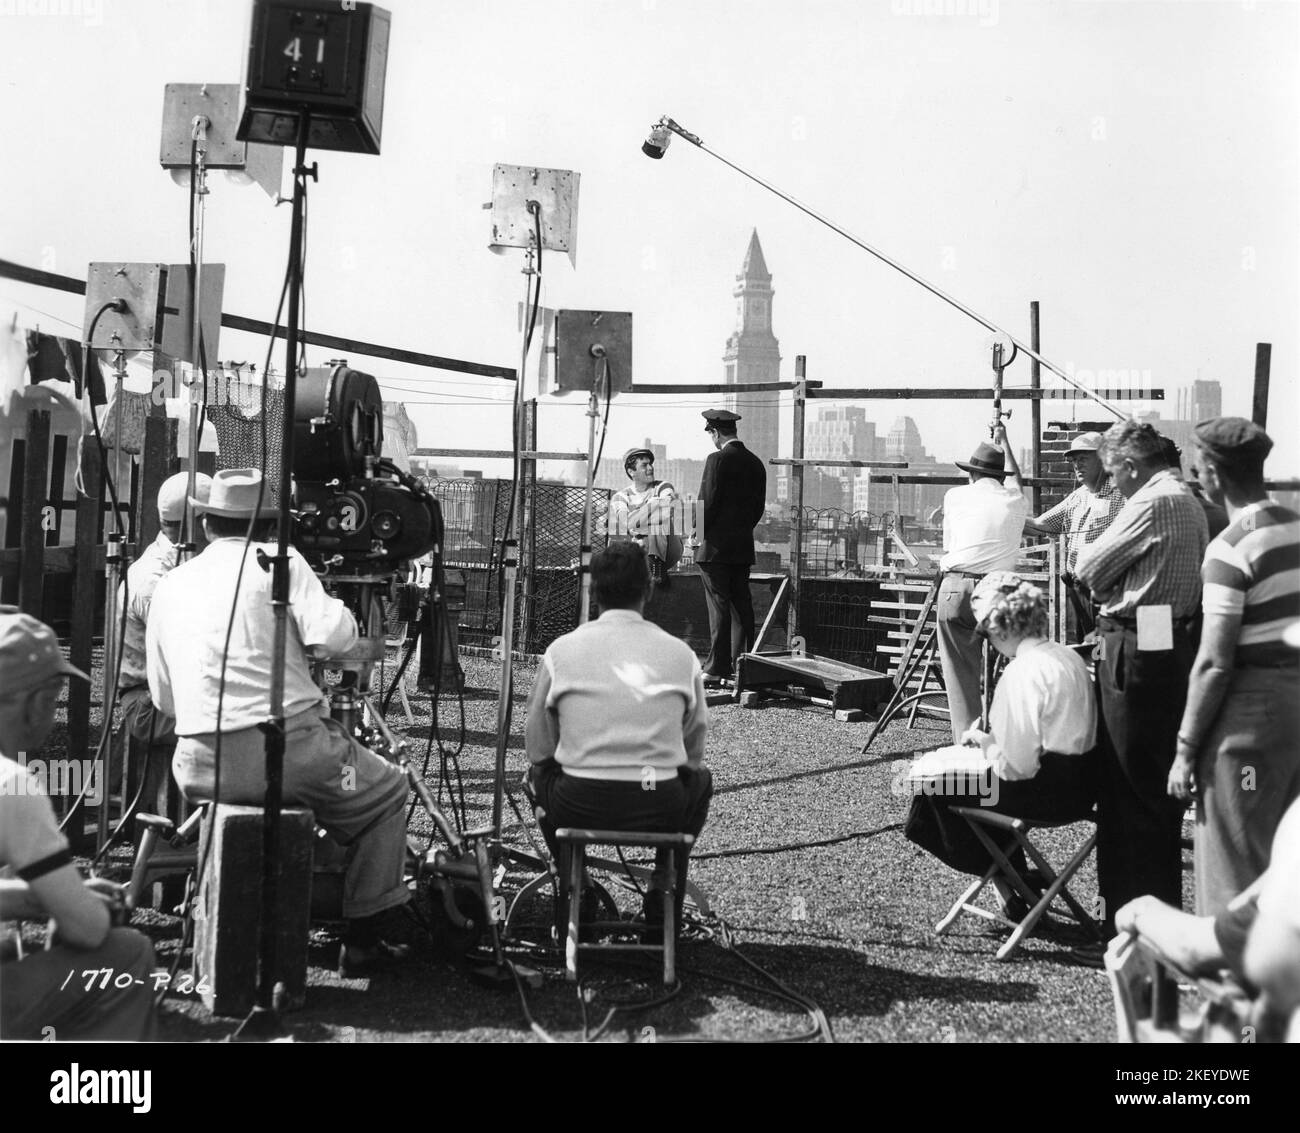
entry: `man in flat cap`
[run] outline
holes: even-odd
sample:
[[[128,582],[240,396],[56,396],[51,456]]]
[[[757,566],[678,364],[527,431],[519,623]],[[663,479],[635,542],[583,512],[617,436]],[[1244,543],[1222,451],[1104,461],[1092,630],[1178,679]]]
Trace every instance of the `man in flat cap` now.
[[[992,571],[1014,571],[1028,508],[1021,487],[1019,467],[1007,441],[1005,427],[999,424],[992,444],[980,442],[969,462],[955,462],[968,476],[968,484],[950,489],[945,495],[943,509],[943,554],[939,561],[941,579],[936,610],[938,645],[949,709],[953,740],[955,744],[981,716],[981,683],[983,664],[983,645],[971,604],[971,594],[977,582]]]
[[[124,912],[119,888],[102,879],[83,880],[35,772],[12,758],[40,748],[52,728],[65,677],[89,678],[65,660],[54,633],[43,623],[10,607],[0,607],[0,868],[0,920],[53,918],[58,928],[53,946],[17,960],[6,956],[0,981],[0,1039],[140,1041],[153,1037],[154,954],[150,940],[141,933],[112,925]],[[86,984],[84,970],[112,971],[114,980]]]
[[[726,409],[704,410],[705,428],[717,450],[707,458],[699,494],[703,510],[699,549],[695,557],[701,573],[710,622],[711,648],[703,669],[707,687],[717,687],[732,676],[738,657],[752,645],[755,631],[753,606],[749,586],[750,568],[755,561],[753,530],[763,516],[766,494],[766,474],[762,459],[747,450],[736,434],[740,415]]]
[[[157,502],[160,527],[157,535],[130,566],[120,596],[124,625],[118,683],[118,698],[126,728],[135,739],[148,746],[149,759],[143,796],[146,809],[152,809],[169,779],[170,752],[175,743],[174,719],[156,709],[149,692],[146,669],[146,631],[153,595],[161,579],[179,563],[181,530],[186,508],[189,475],[183,471],[168,478],[160,487]],[[211,489],[211,477],[200,473],[195,476],[195,499],[206,504]]]
[[[1083,432],[1072,441],[1066,455],[1071,464],[1078,487],[1058,503],[1040,516],[1026,519],[1025,530],[1036,534],[1068,536],[1064,575],[1077,629],[1076,641],[1083,638],[1094,630],[1095,616],[1090,598],[1073,575],[1081,548],[1094,542],[1110,526],[1126,502],[1124,497],[1113,484],[1101,463],[1098,453],[1102,440],[1101,432]]]
[[[1097,625],[1098,644],[1097,673],[1102,726],[1099,730],[1098,883],[1106,928],[1112,931],[1115,912],[1133,898],[1150,893],[1177,908],[1181,902],[1181,828],[1184,805],[1169,798],[1166,789],[1193,656],[1201,589],[1199,567],[1207,540],[1206,514],[1192,494],[1167,465],[1162,436],[1151,426],[1130,419],[1112,426],[1104,436],[1099,456],[1127,503],[1106,532],[1080,552],[1075,573],[1100,604]],[[1078,959],[1099,964],[1099,957],[1080,952]]]
[[[1262,468],[1273,443],[1262,428],[1241,417],[1218,417],[1196,426],[1201,481],[1210,500],[1225,507],[1230,523],[1207,547],[1202,568],[1204,621],[1168,782],[1169,793],[1184,801],[1196,794],[1195,872],[1198,916],[1215,916],[1265,871],[1280,818],[1300,793],[1300,688],[1300,655],[1282,640],[1285,630],[1300,620],[1300,515],[1268,498]]]

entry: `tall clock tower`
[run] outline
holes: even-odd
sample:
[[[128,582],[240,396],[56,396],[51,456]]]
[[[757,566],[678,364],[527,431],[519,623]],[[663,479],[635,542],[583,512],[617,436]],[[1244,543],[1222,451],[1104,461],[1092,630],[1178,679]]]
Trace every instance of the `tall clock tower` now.
[[[772,331],[772,296],[771,275],[767,268],[756,230],[753,230],[734,290],[737,315],[736,328],[727,341],[724,357],[724,381],[727,385],[779,381],[781,360],[778,342]],[[738,433],[747,448],[766,462],[779,454],[779,404],[777,391],[733,392],[724,396],[725,407],[742,415]],[[776,494],[776,469],[768,466],[767,498],[773,500]]]

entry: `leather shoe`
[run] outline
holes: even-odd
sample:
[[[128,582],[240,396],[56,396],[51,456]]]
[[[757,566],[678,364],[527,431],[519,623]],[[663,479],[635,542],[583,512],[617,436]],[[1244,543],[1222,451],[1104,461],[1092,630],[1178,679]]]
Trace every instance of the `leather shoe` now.
[[[412,949],[410,945],[395,943],[380,939],[368,944],[342,942],[337,974],[344,979],[363,978],[390,971],[411,957]]]

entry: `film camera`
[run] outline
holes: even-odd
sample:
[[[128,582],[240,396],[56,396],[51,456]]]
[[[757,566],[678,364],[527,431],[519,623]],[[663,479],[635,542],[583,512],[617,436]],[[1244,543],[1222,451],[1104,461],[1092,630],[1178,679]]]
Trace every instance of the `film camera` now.
[[[419,482],[382,458],[383,404],[376,379],[349,368],[345,362],[332,362],[328,367],[307,370],[298,382],[294,419],[294,544],[320,574],[391,576],[402,561],[421,556],[439,542],[440,515],[437,503]]]

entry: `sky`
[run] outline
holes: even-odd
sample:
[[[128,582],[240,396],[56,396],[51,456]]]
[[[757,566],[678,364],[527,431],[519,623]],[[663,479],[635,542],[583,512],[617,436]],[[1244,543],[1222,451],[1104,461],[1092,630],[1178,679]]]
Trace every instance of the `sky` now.
[[[1222,381],[1224,413],[1249,415],[1256,342],[1273,343],[1269,476],[1300,475],[1297,314],[1300,309],[1300,68],[1300,4],[1262,0],[1035,0],[533,0],[390,0],[392,31],[380,156],[314,151],[306,279],[308,329],[478,362],[517,366],[523,253],[490,254],[488,202],[494,163],[560,168],[580,173],[576,268],[558,253],[543,258],[545,306],[633,312],[633,382],[718,382],[736,310],[731,293],[752,228],[758,230],[775,290],[773,317],[787,379],[805,354],[809,377],[837,386],[980,386],[989,383],[985,329],[705,152],[676,139],[661,162],[644,158],[639,146],[658,117],[667,113],[724,157],[781,188],[1019,336],[1027,337],[1030,300],[1040,301],[1044,357],[1073,372],[1126,371],[1134,384],[1165,388],[1170,418],[1177,390],[1198,377]],[[0,0],[0,139],[6,159],[0,187],[0,257],[83,279],[89,261],[183,262],[187,254],[187,196],[157,164],[165,83],[240,81],[252,6],[242,0]],[[288,250],[290,208],[213,173],[206,217],[205,260],[226,265],[225,311],[270,321]],[[408,407],[425,447],[510,447],[508,382],[349,357]],[[677,457],[703,458],[711,449],[698,414],[718,397],[624,395],[613,401],[606,455],[651,438]],[[862,402],[882,430],[906,412],[939,459],[965,459],[985,434],[984,402]],[[82,325],[81,299],[0,279],[0,314],[62,334]],[[542,450],[586,449],[585,396],[543,397],[538,417]],[[225,330],[218,356],[262,363],[265,340]],[[1017,402],[1008,430],[1017,448],[1029,446],[1029,403]],[[1043,419],[1106,417],[1085,403],[1053,402]],[[1007,370],[1007,386],[1029,385],[1027,361]],[[322,365],[334,352],[310,348],[309,364]],[[507,466],[471,460],[494,475]]]

